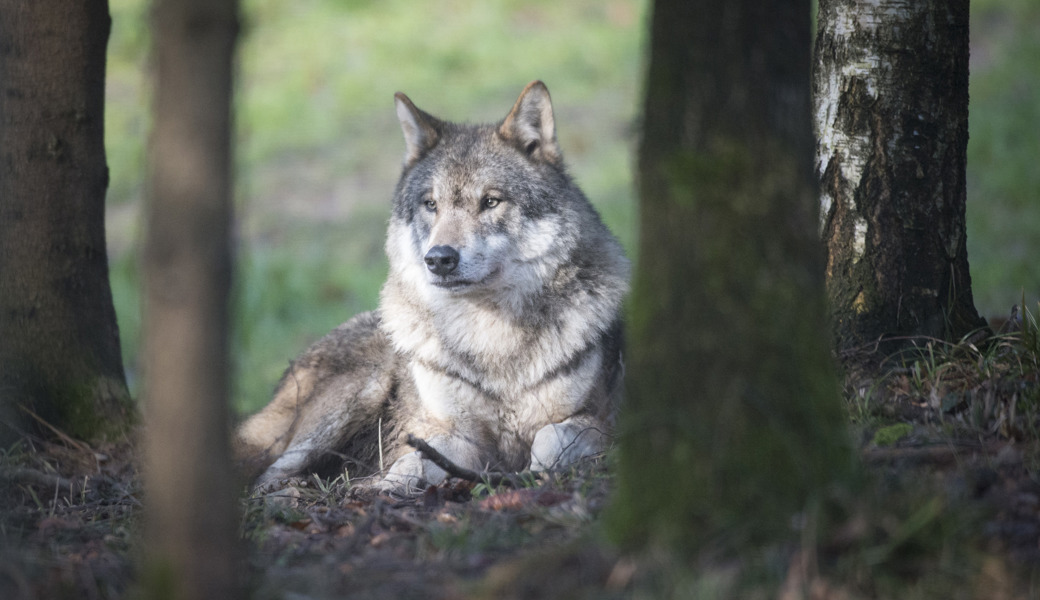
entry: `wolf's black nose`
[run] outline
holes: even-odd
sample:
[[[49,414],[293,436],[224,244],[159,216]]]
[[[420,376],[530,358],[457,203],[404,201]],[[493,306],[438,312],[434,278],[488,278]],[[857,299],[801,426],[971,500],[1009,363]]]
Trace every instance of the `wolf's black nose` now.
[[[459,262],[460,256],[457,250],[450,246],[444,245],[439,245],[431,248],[425,256],[424,260],[430,272],[440,276],[445,276],[455,270]]]

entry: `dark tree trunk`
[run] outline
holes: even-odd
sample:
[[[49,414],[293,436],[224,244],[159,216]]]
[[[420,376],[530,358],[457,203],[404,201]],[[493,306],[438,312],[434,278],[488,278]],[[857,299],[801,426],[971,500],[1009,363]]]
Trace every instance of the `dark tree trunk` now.
[[[104,203],[108,177],[104,146],[104,91],[106,47],[111,24],[106,0],[71,2],[36,0],[0,4],[0,448],[24,433],[34,431],[37,425],[25,408],[68,434],[90,441],[124,433],[136,412],[127,390],[109,281],[104,224]]]
[[[229,420],[228,393],[228,297],[231,279],[229,228],[231,217],[231,125],[232,55],[238,27],[236,0],[159,0],[155,7],[153,26],[157,74],[154,129],[151,136],[148,230],[145,254],[145,386],[147,437],[146,467],[148,564],[145,588],[150,596],[182,599],[233,598],[238,596],[236,485],[228,454]]]
[[[821,249],[817,238],[809,95],[810,1],[779,3],[659,0],[654,4],[643,135],[639,158],[641,236],[630,318],[626,405],[622,423],[618,497],[612,519],[621,538],[663,541],[678,547],[693,548],[723,530],[742,540],[785,532],[791,515],[802,509],[824,484],[848,475],[852,462],[827,341]]]
[[[817,138],[816,165],[821,184],[821,232],[827,247],[827,290],[833,311],[836,349],[846,360],[855,359],[880,339],[925,336],[954,341],[985,325],[974,307],[967,257],[965,219],[965,171],[968,128],[969,0],[881,0],[820,0],[813,80],[813,98]],[[881,354],[888,354],[906,343],[904,338],[881,345]]]

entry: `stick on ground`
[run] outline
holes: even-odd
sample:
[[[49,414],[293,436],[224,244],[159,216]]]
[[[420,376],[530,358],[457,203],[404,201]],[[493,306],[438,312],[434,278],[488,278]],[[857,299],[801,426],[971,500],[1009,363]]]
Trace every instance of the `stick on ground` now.
[[[408,433],[406,442],[420,452],[426,458],[447,472],[450,476],[469,481],[486,483],[491,486],[506,485],[512,487],[517,487],[516,479],[513,474],[489,471],[478,472],[458,466],[435,449],[430,446],[426,441]]]

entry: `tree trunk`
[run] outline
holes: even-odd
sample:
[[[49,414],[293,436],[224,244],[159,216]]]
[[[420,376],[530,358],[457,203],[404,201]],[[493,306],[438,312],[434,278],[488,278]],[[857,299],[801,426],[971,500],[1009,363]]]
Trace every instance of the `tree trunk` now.
[[[148,562],[144,587],[150,596],[181,599],[230,598],[238,596],[236,486],[228,454],[229,424],[228,391],[228,299],[231,277],[229,230],[231,218],[230,132],[231,128],[232,55],[238,27],[237,4],[234,0],[159,0],[155,5],[153,26],[157,74],[154,129],[151,136],[148,229],[145,253],[144,351],[147,437],[146,468]]]
[[[827,247],[826,284],[834,320],[836,350],[848,361],[883,338],[900,338],[880,346],[882,356],[901,347],[908,337],[923,336],[955,340],[984,325],[974,306],[967,258],[965,220],[965,172],[968,125],[969,0],[820,0],[813,93],[817,139],[816,165],[821,184],[821,231]]]
[[[0,7],[0,184],[0,448],[38,425],[24,408],[72,436],[92,441],[125,433],[136,410],[127,391],[109,280],[104,224],[104,203],[108,180],[104,146],[104,92],[106,47],[111,24],[106,0],[89,0],[73,3],[48,0],[3,3]]]
[[[663,542],[677,548],[694,548],[721,531],[731,540],[763,538],[787,531],[791,515],[803,509],[825,484],[849,474],[852,461],[826,335],[821,249],[814,232],[815,213],[809,92],[810,1],[763,4],[755,1],[659,0],[654,5],[642,144],[639,159],[641,211],[640,249],[631,304],[626,403],[622,421],[618,494],[611,520],[621,539]]]

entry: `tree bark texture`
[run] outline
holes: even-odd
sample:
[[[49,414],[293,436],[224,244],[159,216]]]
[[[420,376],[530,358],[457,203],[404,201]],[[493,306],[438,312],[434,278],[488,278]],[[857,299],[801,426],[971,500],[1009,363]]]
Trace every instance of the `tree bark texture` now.
[[[109,281],[104,222],[104,205],[108,176],[104,146],[104,90],[106,49],[111,23],[106,0],[70,2],[35,0],[30,2],[4,1],[0,6],[0,446],[5,447],[22,434],[36,430],[36,423],[23,408],[74,437],[93,441],[125,432],[136,411],[127,390]]]
[[[610,521],[619,538],[691,548],[721,534],[731,541],[775,535],[826,485],[851,473],[852,463],[827,338],[821,247],[814,231],[816,220],[809,93],[810,11],[809,0],[788,2],[657,0],[654,5],[639,173],[641,212],[640,246],[629,321],[630,331],[626,367],[627,393],[620,435],[619,490]]]
[[[969,0],[820,0],[813,80],[814,125],[817,137],[816,166],[820,181],[821,229],[827,248],[826,281],[833,314],[836,350],[846,359],[853,358],[882,338],[900,338],[880,347],[883,354],[899,348],[907,337],[922,336],[955,340],[985,325],[974,308],[966,247],[965,208],[966,193],[965,174],[968,125]]]
[[[238,597],[237,519],[235,504],[237,487],[228,456],[229,420],[228,391],[228,300],[231,278],[229,230],[231,219],[231,108],[233,51],[238,29],[238,9],[235,0],[157,0],[153,15],[154,54],[157,62],[154,127],[150,141],[150,175],[144,271],[144,344],[146,431],[147,566],[144,587],[150,597],[193,599]]]

